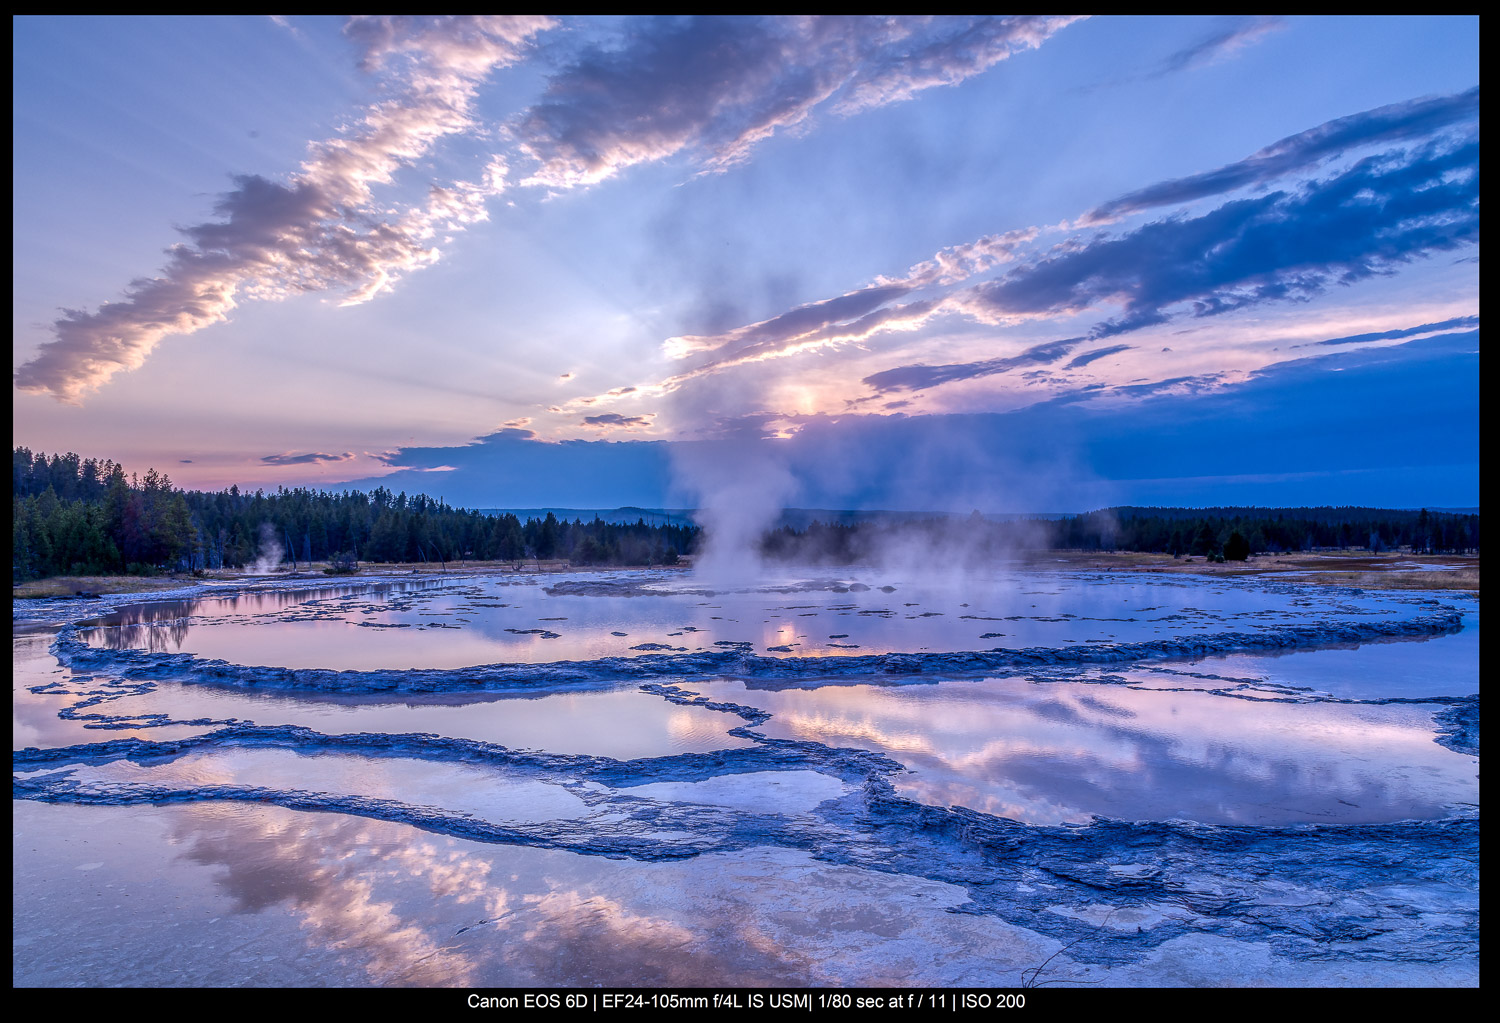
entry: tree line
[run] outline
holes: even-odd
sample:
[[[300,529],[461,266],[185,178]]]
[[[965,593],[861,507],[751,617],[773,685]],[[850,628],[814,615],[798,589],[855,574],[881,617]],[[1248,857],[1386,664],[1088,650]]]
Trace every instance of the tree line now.
[[[47,456],[19,446],[13,452],[13,580],[69,574],[83,575],[236,569],[255,564],[331,562],[432,563],[563,559],[580,566],[673,564],[696,549],[703,536],[695,525],[561,521],[551,512],[541,519],[457,509],[425,495],[392,494],[389,490],[327,492],[301,488],[243,492],[236,486],[218,492],[182,491],[154,468],[139,478],[112,460],[82,459],[75,453]],[[980,516],[823,523],[771,530],[762,537],[762,553],[773,560],[851,565],[902,544],[916,555],[986,560],[1024,549],[1124,550],[1236,560],[1255,554],[1327,549],[1405,550],[1420,553],[1479,551],[1479,515],[1342,506],[1282,508],[1109,508],[1073,516],[992,520]]]
[[[1101,510],[1059,520],[1051,528],[1050,547],[1062,549],[1107,549],[1189,555],[1215,555],[1237,548],[1247,554],[1362,548],[1374,551],[1406,549],[1416,553],[1460,553],[1480,550],[1479,515],[1351,506],[1271,508],[1146,508],[1126,506]],[[1237,533],[1240,542],[1230,544]]]
[[[699,529],[684,525],[622,524],[560,520],[552,513],[522,522],[513,514],[491,515],[455,508],[425,495],[410,496],[379,487],[369,494],[356,491],[329,492],[300,488],[245,492],[234,486],[216,493],[176,489],[167,476],[152,469],[140,478],[112,460],[82,459],[75,453],[50,456],[18,446],[13,452],[13,579],[18,581],[55,575],[136,574],[244,568],[248,565],[315,562],[462,563],[471,560],[565,559],[579,565],[669,565],[695,550]]]
[[[789,525],[767,532],[760,548],[769,559],[801,563],[854,564],[899,551],[980,562],[1023,550],[1083,550],[1144,552],[1243,561],[1251,555],[1329,549],[1404,550],[1423,554],[1479,552],[1480,541],[1478,514],[1340,506],[1281,508],[1162,508],[1116,507],[1056,518],[1020,518],[997,521],[984,518],[976,511],[966,518],[945,517],[837,522],[814,521],[802,530]]]

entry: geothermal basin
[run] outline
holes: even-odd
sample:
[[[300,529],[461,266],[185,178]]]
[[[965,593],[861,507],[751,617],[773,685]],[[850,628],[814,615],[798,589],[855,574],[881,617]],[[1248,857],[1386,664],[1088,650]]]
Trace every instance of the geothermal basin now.
[[[1018,569],[932,580],[893,573],[806,570],[726,588],[667,571],[397,578],[325,585],[289,582],[77,604],[18,602],[14,644],[14,974],[18,985],[822,985],[1017,986],[1219,984],[1478,985],[1478,599],[1466,594],[1341,589],[1282,580]]]

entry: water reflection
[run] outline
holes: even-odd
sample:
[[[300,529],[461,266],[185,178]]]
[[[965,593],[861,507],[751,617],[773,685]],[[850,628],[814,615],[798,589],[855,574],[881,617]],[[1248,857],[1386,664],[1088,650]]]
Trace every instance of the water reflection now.
[[[356,595],[399,602],[402,595],[443,584],[423,581],[351,585],[313,588],[248,590],[228,595],[142,602],[122,605],[104,616],[79,623],[90,645],[111,649],[142,649],[157,653],[174,653],[182,650],[191,627],[230,621],[248,624],[258,619],[262,621],[286,609],[313,608],[323,602],[340,600]]]
[[[1431,695],[1462,696],[1479,693],[1480,634],[1477,610],[1467,616],[1462,632],[1415,643],[1372,643],[1353,648],[1295,651],[1276,656],[1231,655],[1206,658],[1173,668],[1223,675],[1252,675],[1274,684],[1308,688],[1344,699],[1413,699]]]
[[[433,926],[432,903],[463,909],[468,916],[495,917],[505,913],[506,890],[489,882],[491,863],[453,851],[451,842],[415,840],[393,827],[346,817],[267,812],[231,813],[211,806],[184,811],[172,833],[184,859],[220,869],[216,882],[232,896],[236,913],[258,913],[278,906],[300,918],[308,942],[339,951],[341,958],[364,970],[373,985],[467,986],[475,982],[475,959],[448,944],[447,927]]]
[[[671,651],[740,648],[767,656],[813,656],[904,651],[945,651],[1128,642],[1229,631],[1251,632],[1344,619],[1397,619],[1431,610],[1411,595],[1337,592],[1315,598],[1302,591],[1223,579],[1189,585],[1171,577],[1019,576],[968,578],[959,589],[900,579],[885,582],[893,592],[866,583],[783,592],[785,588],[713,594],[666,590],[663,581],[644,574],[611,584],[590,583],[587,577],[555,577],[541,582],[497,577],[251,592],[237,596],[135,604],[92,622],[82,638],[93,646],[191,653],[240,664],[329,669],[450,668],[492,663],[547,663]],[[650,595],[621,598],[616,591]]]
[[[1237,700],[1202,692],[1143,691],[1117,686],[1054,683],[1042,686],[1018,678],[901,687],[859,685],[776,692],[747,691],[739,682],[697,687],[712,699],[735,700],[768,710],[774,716],[759,729],[767,735],[884,751],[911,770],[892,779],[900,792],[936,805],[959,805],[1033,824],[1084,823],[1093,815],[1140,820],[1186,819],[1210,823],[1273,825],[1314,821],[1371,822],[1444,817],[1455,803],[1477,803],[1476,758],[1454,753],[1433,742],[1432,706],[1379,706]]]
[[[332,754],[304,754],[284,750],[232,749],[190,754],[146,767],[127,760],[70,768],[72,777],[82,782],[163,785],[173,789],[206,788],[221,785],[251,786],[274,792],[305,791],[394,801],[411,806],[439,809],[453,816],[464,815],[498,824],[580,818],[589,814],[589,808],[576,796],[556,784],[518,776],[502,768],[399,758],[368,759],[356,756]]]
[[[471,693],[392,697],[276,692],[184,685],[170,681],[133,686],[91,712],[107,712],[125,726],[154,719],[304,726],[325,734],[385,733],[398,734],[429,733],[523,749],[602,756],[623,760],[746,747],[751,740],[727,733],[744,722],[735,715],[700,707],[675,705],[632,686],[610,690],[544,694]],[[39,695],[18,691],[15,707],[17,745],[56,746],[131,736],[164,740],[212,730],[217,724],[193,727],[113,728],[106,733],[57,717],[60,710],[88,699],[105,686],[92,678],[73,683],[54,671],[56,693]]]
[[[756,846],[668,862],[614,860],[518,846],[484,845],[385,821],[242,802],[163,807],[58,806],[16,803],[16,982],[125,984],[646,985],[991,984],[1041,962],[1065,945],[964,906],[1002,888],[1034,900],[1005,917],[1082,919],[1127,937],[1152,915],[1202,929],[1205,916],[1174,902],[1119,912],[1107,896],[1053,897],[1047,871],[965,889],[935,880],[819,861],[797,848]],[[769,736],[882,751],[911,769],[891,779],[907,797],[1040,823],[1083,821],[1090,815],[1253,824],[1443,817],[1454,803],[1478,803],[1477,760],[1435,745],[1431,703],[1381,706],[1309,701],[1309,692],[1425,697],[1478,691],[1478,630],[1441,640],[1260,658],[1036,669],[1023,677],[902,686],[849,684],[772,692],[729,680],[670,679],[711,699],[762,707],[774,715],[756,728]],[[1115,583],[1068,577],[987,594],[919,590],[729,594],[612,599],[480,581],[386,588],[355,586],[139,606],[93,632],[98,641],[230,650],[245,664],[275,655],[343,667],[495,659],[497,649],[526,660],[622,652],[652,641],[689,650],[739,644],[773,655],[1087,641],[1426,613],[1420,598],[1197,584]],[[248,786],[357,795],[505,822],[556,821],[575,838],[682,829],[684,854],[694,833],[754,841],[745,813],[813,817],[850,850],[893,870],[927,871],[941,839],[859,821],[860,780],[814,770],[732,773],[734,757],[693,757],[693,780],[569,784],[567,765],[526,772],[441,760],[365,757],[239,746],[239,735],[171,760],[71,769],[95,785]],[[105,694],[90,710],[136,721],[207,718],[304,725],[325,734],[425,732],[548,751],[636,759],[750,744],[726,734],[741,718],[626,688],[520,697],[499,693],[390,697],[276,693],[77,675],[59,668],[42,633],[15,638],[13,732],[17,743],[41,746],[185,734],[179,725],[85,732],[58,712]],[[1296,929],[1304,905],[1342,903],[1355,867],[1330,863],[1332,886],[1269,891],[1252,919]],[[1444,880],[1410,905],[1427,927],[1469,896]],[[1370,889],[1331,926],[1369,926],[1371,905],[1395,920],[1391,888]],[[1239,877],[1239,862],[1203,881],[1214,892]],[[1315,873],[1322,864],[1302,846],[1288,862]],[[1127,839],[1112,870],[1141,869]],[[1370,854],[1400,864],[1413,846],[1397,844]],[[826,767],[834,754],[813,750],[808,763]]]
[[[217,869],[216,881],[233,898],[235,913],[288,912],[300,920],[307,944],[334,951],[373,984],[439,986],[597,985],[696,986],[713,983],[749,986],[805,984],[812,959],[762,930],[755,886],[742,893],[735,877],[723,878],[724,861],[683,864],[623,864],[540,850],[480,846],[459,839],[415,833],[402,825],[260,808],[237,812],[215,807],[190,807],[177,814],[172,834],[182,859]],[[749,882],[747,862],[731,873]],[[856,889],[845,882],[842,893],[849,898]]]

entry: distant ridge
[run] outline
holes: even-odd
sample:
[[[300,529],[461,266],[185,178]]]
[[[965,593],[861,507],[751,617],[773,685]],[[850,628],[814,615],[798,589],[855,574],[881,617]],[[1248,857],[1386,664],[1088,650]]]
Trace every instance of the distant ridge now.
[[[1479,515],[1479,507],[1461,508],[1429,506],[1387,507],[1344,505],[1322,505],[1318,506],[1209,506],[1193,507],[1171,506],[1114,506],[1096,511],[1089,514],[1112,514],[1120,518],[1151,517],[1175,519],[1180,518],[1218,517],[1227,518],[1251,516],[1260,517],[1274,516],[1291,519],[1322,520],[1332,518],[1417,515],[1424,509],[1430,513],[1462,515]]]
[[[1222,518],[1276,516],[1291,519],[1323,520],[1331,517],[1401,515],[1418,513],[1422,506],[1395,508],[1331,505],[1323,506],[1113,506],[1088,512],[1056,511],[1016,513],[979,512],[982,519],[992,522],[1008,522],[1028,520],[1061,520],[1084,514],[1110,514],[1122,519],[1142,517],[1181,519],[1210,516]],[[693,525],[696,509],[625,506],[610,508],[543,507],[477,508],[478,513],[491,516],[513,514],[523,523],[531,519],[544,519],[550,512],[560,521],[593,521],[596,517],[607,524],[632,524],[639,520],[656,525]],[[850,525],[866,522],[904,522],[968,517],[972,512],[859,509],[784,508],[773,528],[789,527],[801,531],[816,521],[826,524]],[[1428,512],[1461,515],[1479,515],[1479,507],[1425,507]]]
[[[596,508],[536,507],[526,508],[501,507],[474,509],[480,514],[491,516],[513,514],[523,523],[531,519],[544,519],[550,512],[560,521],[575,521],[592,522],[596,517],[604,522],[612,524],[630,524],[643,519],[649,524],[660,525],[693,525],[692,509],[645,508],[634,506],[624,506],[610,509]]]
[[[625,506],[614,509],[553,507],[510,507],[474,509],[480,514],[494,516],[513,514],[524,523],[530,519],[544,519],[550,512],[560,521],[592,521],[596,518],[610,524],[628,524],[643,519],[649,524],[693,525],[696,509],[677,508],[672,509]],[[782,511],[775,525],[803,529],[815,521],[848,525],[860,522],[881,521],[896,522],[967,517],[971,512],[882,510],[817,509],[789,508]],[[981,513],[981,517],[989,521],[1012,521],[1030,519],[1061,519],[1075,513],[1063,512],[1013,513]]]

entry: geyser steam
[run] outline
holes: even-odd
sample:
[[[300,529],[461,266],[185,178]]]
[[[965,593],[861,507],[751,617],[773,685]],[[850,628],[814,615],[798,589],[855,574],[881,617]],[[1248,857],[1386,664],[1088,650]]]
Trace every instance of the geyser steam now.
[[[694,575],[711,588],[734,589],[756,584],[762,569],[760,546],[764,533],[775,526],[788,502],[797,494],[798,485],[775,442],[755,436],[722,440],[684,443],[673,447],[673,468],[679,485],[693,501],[696,521],[705,531],[703,545],[695,560]]]
[[[259,541],[256,559],[250,571],[253,575],[268,575],[274,573],[285,560],[280,539],[274,526],[269,522],[262,522],[259,531]]]

